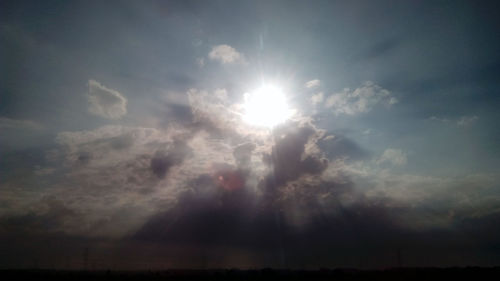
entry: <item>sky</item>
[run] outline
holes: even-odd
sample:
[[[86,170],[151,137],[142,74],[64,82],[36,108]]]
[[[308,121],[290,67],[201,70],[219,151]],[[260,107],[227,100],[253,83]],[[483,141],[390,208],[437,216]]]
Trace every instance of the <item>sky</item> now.
[[[92,1],[0,1],[0,268],[117,269],[213,268],[281,268],[314,269],[325,267],[383,268],[399,266],[500,266],[500,127],[496,124],[500,117],[500,15],[497,1]]]

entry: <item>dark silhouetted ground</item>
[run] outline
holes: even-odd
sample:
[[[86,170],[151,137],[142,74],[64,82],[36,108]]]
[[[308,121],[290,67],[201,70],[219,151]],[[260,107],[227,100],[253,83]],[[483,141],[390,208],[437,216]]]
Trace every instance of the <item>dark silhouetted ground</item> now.
[[[124,280],[458,280],[462,278],[469,280],[500,280],[500,267],[485,268],[475,267],[467,267],[465,268],[402,268],[382,270],[326,269],[313,271],[307,270],[277,270],[271,269],[249,270],[226,269],[214,270],[176,270],[154,271],[69,271],[45,270],[0,270],[0,280]]]

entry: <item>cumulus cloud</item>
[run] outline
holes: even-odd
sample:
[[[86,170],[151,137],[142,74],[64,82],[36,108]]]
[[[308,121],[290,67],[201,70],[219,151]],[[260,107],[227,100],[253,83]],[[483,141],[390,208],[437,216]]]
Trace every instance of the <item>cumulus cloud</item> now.
[[[188,90],[187,94],[190,107],[194,122],[198,123],[209,124],[219,129],[223,128],[234,127],[238,117],[230,107],[227,97],[227,91],[224,89],[217,89],[211,93],[207,91],[195,89],[194,88]]]
[[[312,80],[311,80],[305,83],[305,87],[310,89],[317,88],[320,84],[320,80],[316,79]]]
[[[343,178],[352,184],[356,191],[356,197],[352,197],[353,193],[347,193],[347,201],[358,206],[369,205],[381,207],[394,214],[387,217],[395,223],[407,229],[427,230],[436,227],[445,229],[467,218],[474,218],[496,213],[500,211],[497,206],[500,202],[500,196],[487,191],[494,189],[498,180],[498,176],[491,174],[470,174],[451,177],[444,177],[394,172],[390,167],[378,165],[377,161],[366,161],[348,162],[343,159],[332,161],[322,176],[341,183]],[[399,152],[395,152],[396,157],[387,157],[400,163],[405,161]],[[477,196],[480,192],[483,196]]]
[[[391,96],[391,92],[370,81],[367,81],[360,87],[353,90],[346,88],[341,92],[332,95],[326,99],[326,107],[332,109],[335,114],[345,114],[352,115],[369,112],[374,107],[380,103],[385,103],[388,107],[398,102],[397,99]]]
[[[470,211],[474,209],[491,210],[491,208],[476,208],[482,204],[493,205],[499,203],[499,198],[480,198],[474,195],[475,189],[485,190],[494,186],[495,179],[484,175],[460,177],[455,179],[403,174],[395,174],[388,170],[379,168],[370,161],[346,162],[346,158],[338,158],[317,169],[311,169],[301,165],[313,160],[321,164],[322,151],[306,148],[325,138],[323,132],[305,124],[296,124],[275,134],[276,142],[271,152],[264,157],[267,164],[273,167],[261,183],[266,184],[261,188],[269,188],[260,195],[246,188],[218,188],[219,182],[210,174],[200,174],[191,184],[193,190],[178,198],[178,204],[171,209],[152,217],[135,235],[135,239],[160,242],[170,245],[193,245],[207,247],[225,246],[251,250],[266,249],[280,250],[274,241],[283,241],[289,254],[302,251],[297,242],[307,238],[307,249],[314,252],[327,243],[358,243],[374,236],[359,235],[361,230],[383,237],[391,236],[381,243],[386,245],[398,235],[416,230],[424,234],[437,228],[443,231],[467,218],[472,218]],[[245,143],[234,147],[235,161],[241,164],[256,156],[257,144]],[[401,163],[403,153],[396,149],[387,149],[386,160]],[[230,173],[223,172],[219,175],[233,177]],[[228,165],[226,171],[235,170]],[[491,213],[474,213],[481,216]]]
[[[104,118],[111,119],[119,119],[127,113],[127,100],[122,94],[115,90],[107,88],[98,82],[94,80],[89,80],[88,85],[89,89],[88,94],[88,98],[90,105],[88,109],[90,113]]]
[[[238,105],[230,103],[227,90],[221,88],[210,91],[191,89],[187,93],[193,120],[189,125],[179,127],[174,124],[165,129],[118,126],[106,126],[91,130],[58,133],[56,140],[58,147],[50,153],[49,167],[36,167],[35,172],[42,181],[51,176],[58,179],[54,185],[44,190],[43,194],[55,200],[43,200],[38,196],[21,200],[3,189],[0,201],[10,206],[9,211],[18,213],[1,216],[36,222],[32,226],[41,229],[44,222],[50,223],[50,231],[89,236],[120,237],[130,235],[138,239],[159,240],[163,242],[214,245],[273,246],[281,229],[305,231],[310,239],[320,232],[326,235],[318,237],[318,246],[327,242],[333,234],[350,240],[349,232],[343,232],[342,227],[332,228],[331,224],[370,229],[375,224],[390,228],[397,223],[424,226],[447,225],[462,216],[468,202],[473,202],[472,206],[485,202],[474,198],[471,191],[463,186],[463,194],[450,202],[436,213],[420,219],[414,209],[426,209],[426,200],[446,200],[445,193],[462,184],[474,183],[391,173],[393,166],[404,165],[407,161],[406,153],[399,149],[389,148],[379,157],[369,161],[369,154],[354,141],[339,134],[333,134],[317,128],[310,119],[288,121],[263,135],[253,131],[240,121]],[[373,94],[355,94],[364,98],[372,98],[382,90],[371,84]],[[390,103],[389,97],[382,94],[381,100]],[[57,216],[58,210],[64,210],[66,216]],[[358,112],[364,107],[351,106]],[[490,198],[489,204],[494,204],[496,198]],[[449,219],[450,208],[455,216]],[[19,205],[15,202],[28,202]]]
[[[233,155],[236,161],[237,165],[243,168],[250,168],[252,153],[256,148],[256,144],[248,142],[248,143],[239,144],[239,145],[234,148]]]
[[[208,55],[211,60],[219,61],[220,63],[224,64],[241,63],[245,63],[246,61],[244,55],[240,53],[234,48],[228,45],[222,44],[224,45],[220,45],[214,46]]]
[[[167,210],[175,206],[179,196],[191,190],[205,191],[203,186],[196,186],[196,179],[207,176],[218,190],[244,190],[255,195],[258,183],[268,171],[262,159],[262,153],[270,150],[266,141],[254,144],[251,137],[245,140],[230,127],[221,127],[223,135],[210,132],[215,126],[210,119],[198,126],[178,126],[174,124],[163,130],[151,128],[119,126],[105,126],[92,130],[62,132],[57,135],[56,142],[59,146],[47,153],[47,163],[49,167],[36,166],[35,174],[54,182],[43,190],[43,196],[56,196],[70,212],[66,218],[49,216],[52,226],[44,231],[88,236],[121,237],[135,231],[153,214]],[[196,124],[201,116],[209,116],[211,111],[222,112],[217,105],[226,105],[227,92],[223,89],[217,89],[208,97],[195,92],[192,107],[197,116],[192,122]],[[24,206],[9,216],[21,219],[25,216],[41,221],[47,218],[34,215],[47,206],[35,197],[30,209],[33,213],[25,213]],[[7,197],[7,205],[11,205],[15,197]],[[221,121],[215,117],[214,123]],[[208,105],[202,98],[207,98]]]
[[[49,167],[36,166],[34,174],[44,177],[37,183],[41,185],[51,182],[38,192],[30,193],[32,198],[23,200],[31,203],[29,208],[11,205],[17,200],[15,193],[5,197],[12,213],[9,217],[21,219],[26,216],[41,222],[50,218],[50,227],[41,228],[40,231],[65,233],[75,235],[110,237],[121,237],[141,226],[147,218],[157,211],[170,208],[175,202],[176,194],[186,187],[182,185],[197,174],[190,169],[201,169],[195,166],[182,166],[192,152],[189,141],[192,136],[183,129],[171,128],[160,130],[151,128],[116,126],[106,126],[93,130],[66,132],[59,133],[56,139],[58,146],[47,154],[47,163]],[[41,216],[49,206],[40,198],[51,197],[57,198],[58,204],[68,210],[65,217],[54,216],[50,213],[45,216]]]
[[[317,129],[310,125],[288,128],[274,133],[278,136],[272,149],[272,153],[268,157],[273,166],[273,178],[278,185],[297,178],[306,173],[314,174],[319,173],[325,169],[328,162],[322,155],[316,144],[319,139],[323,137],[324,132]]]
[[[407,162],[407,155],[400,149],[387,148],[379,158],[377,161],[378,164],[382,164],[387,163],[397,166],[401,166],[406,164]]]
[[[186,157],[193,152],[191,148],[183,142],[179,140],[175,140],[167,149],[163,149],[156,152],[154,157],[151,159],[150,164],[152,170],[155,175],[160,178],[164,178],[172,166],[181,164]]]
[[[33,130],[38,130],[42,128],[44,127],[40,124],[31,120],[25,120],[13,119],[4,117],[0,117],[0,130],[12,129]]]
[[[244,142],[243,137],[247,141],[256,139],[268,138],[268,133],[263,130],[257,128],[253,128],[244,122],[242,122],[243,111],[243,105],[236,103],[232,104],[228,98],[228,93],[226,89],[220,88],[213,91],[209,91],[192,88],[188,90],[187,94],[194,126],[203,129],[212,134],[218,135],[222,138],[230,139],[235,138],[240,140],[237,141]]]

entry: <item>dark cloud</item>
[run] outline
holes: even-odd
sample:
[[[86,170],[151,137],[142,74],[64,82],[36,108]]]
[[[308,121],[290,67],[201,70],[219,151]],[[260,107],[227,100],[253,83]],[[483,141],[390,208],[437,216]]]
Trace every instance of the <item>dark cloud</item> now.
[[[489,250],[495,253],[500,256],[500,224],[496,223],[496,222],[500,221],[500,212],[496,212],[481,217],[465,218],[461,220],[456,223],[456,227],[462,231],[468,238],[474,241],[481,241],[485,248],[486,246]]]
[[[65,223],[71,223],[81,218],[81,214],[70,208],[61,200],[53,197],[46,197],[37,203],[39,208],[14,216],[0,220],[0,233],[15,233],[19,234],[24,233],[30,233],[28,234],[38,233],[42,234],[60,232],[60,226]]]
[[[297,179],[304,174],[317,174],[322,172],[328,165],[328,161],[319,155],[308,154],[306,150],[306,145],[311,141],[315,143],[320,133],[311,125],[296,126],[295,124],[288,126],[284,126],[274,132],[274,137],[275,143],[270,154],[264,156],[267,163],[271,165],[273,172],[267,182],[274,182],[275,185],[281,185],[291,180]]]
[[[328,158],[332,160],[340,158],[345,157],[350,160],[361,160],[369,158],[370,154],[353,140],[344,136],[340,134],[335,134],[333,138],[329,138],[319,141],[318,145],[325,153]]]
[[[157,151],[151,160],[150,165],[151,170],[157,177],[161,179],[165,177],[171,167],[177,165],[181,164],[185,157],[187,157],[192,151],[192,149],[182,141],[175,141],[172,146],[168,151],[162,150]]]
[[[246,143],[238,145],[235,149],[234,148],[233,155],[234,157],[238,166],[242,168],[248,168],[250,164],[252,152],[255,150],[256,146],[254,143]]]
[[[219,172],[214,175],[202,175],[192,182],[193,191],[184,193],[179,199],[177,205],[173,209],[155,216],[135,235],[137,239],[158,240],[167,243],[190,243],[194,244],[217,243],[221,244],[246,236],[246,227],[250,227],[249,223],[256,208],[255,203],[256,197],[243,188],[235,189],[228,189],[221,185],[217,179]]]
[[[180,197],[174,208],[156,215],[135,235],[135,239],[172,244],[198,245],[198,247],[228,246],[241,247],[247,250],[251,248],[266,251],[279,251],[285,235],[292,235],[289,239],[299,239],[303,232],[311,233],[316,231],[315,221],[330,217],[340,206],[336,197],[351,192],[350,183],[336,183],[332,181],[310,181],[308,176],[317,178],[327,167],[328,161],[322,157],[322,153],[313,149],[324,133],[310,124],[299,124],[293,123],[274,130],[275,143],[270,154],[264,156],[271,171],[260,183],[261,190],[257,192],[245,184],[250,171],[246,171],[256,145],[252,143],[246,143],[236,146],[233,151],[233,155],[239,168],[223,163],[214,165],[214,174],[202,175],[187,185],[192,189]],[[308,217],[307,222],[297,229],[293,212],[298,212]],[[329,196],[334,202],[325,202],[324,198]]]
[[[84,151],[79,154],[77,159],[78,161],[78,163],[85,164],[86,164],[91,161],[92,157],[92,153],[87,151]]]
[[[409,266],[436,264],[438,259],[440,265],[465,264],[472,261],[468,258],[464,260],[452,257],[457,254],[463,259],[466,251],[477,253],[484,247],[489,247],[490,257],[499,257],[497,231],[494,222],[498,215],[465,221],[455,229],[441,228],[418,230],[409,228],[398,219],[398,214],[411,212],[411,207],[393,206],[389,199],[372,200],[361,197],[352,204],[342,204],[342,196],[356,196],[352,186],[323,182],[322,186],[324,190],[333,191],[327,204],[323,204],[318,200],[306,200],[307,196],[311,198],[318,189],[305,191],[310,195],[276,201],[274,205],[262,205],[260,199],[254,194],[239,189],[235,192],[222,189],[215,184],[210,175],[203,175],[193,183],[194,191],[183,195],[174,209],[153,216],[134,236],[133,240],[154,243],[168,246],[195,247],[198,252],[187,255],[193,258],[200,253],[209,258],[215,258],[217,254],[230,255],[225,249],[236,249],[249,255],[253,265],[272,264],[276,266],[299,267],[309,264],[314,265],[321,264],[372,267],[396,266],[398,251],[403,257],[403,264]],[[309,212],[308,223],[297,225],[287,217],[294,207],[297,212]],[[428,261],[429,254],[435,256],[434,260]],[[458,251],[461,244],[464,251]]]

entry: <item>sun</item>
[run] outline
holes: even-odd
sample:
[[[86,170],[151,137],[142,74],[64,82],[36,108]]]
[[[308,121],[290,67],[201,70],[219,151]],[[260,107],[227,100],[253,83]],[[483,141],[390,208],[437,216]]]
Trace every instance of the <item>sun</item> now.
[[[248,124],[260,127],[272,128],[284,122],[293,115],[294,111],[289,108],[286,97],[281,88],[275,85],[268,84],[261,87],[252,92],[244,94],[243,119]]]

